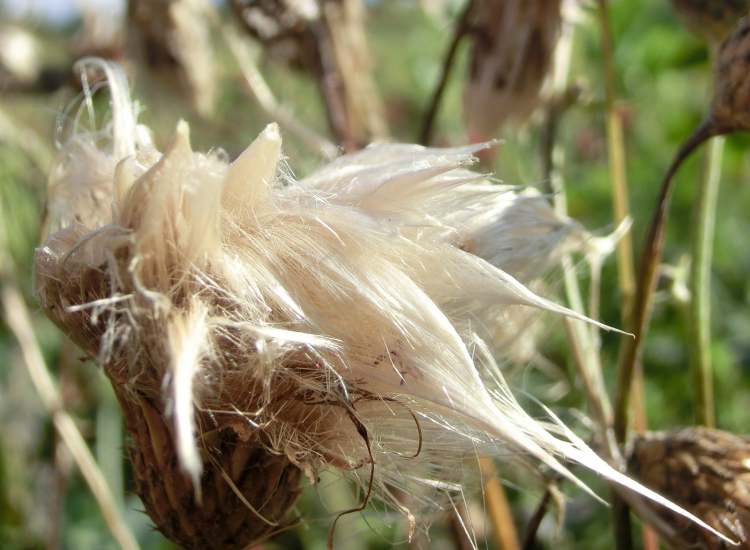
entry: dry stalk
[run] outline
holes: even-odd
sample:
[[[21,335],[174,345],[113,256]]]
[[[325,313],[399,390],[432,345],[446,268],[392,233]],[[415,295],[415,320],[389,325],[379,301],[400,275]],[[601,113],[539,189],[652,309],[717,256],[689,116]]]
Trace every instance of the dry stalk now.
[[[493,537],[498,549],[503,550],[516,550],[520,549],[514,518],[496,467],[491,458],[480,458],[480,467],[484,483],[484,491],[489,519],[492,526]]]
[[[442,63],[439,77],[423,120],[418,143],[425,145],[430,145],[433,137],[435,123],[449,78],[454,65],[459,46],[462,40],[470,31],[469,23],[472,9],[476,0],[467,0],[465,5],[455,25],[452,37]]]
[[[598,0],[598,11],[605,89],[605,99],[607,114],[607,134],[610,176],[613,193],[612,197],[615,223],[622,224],[630,215],[626,166],[626,154],[621,116],[616,101],[615,68],[612,35],[608,0]],[[617,242],[617,254],[618,284],[622,301],[621,319],[625,327],[630,327],[632,323],[633,303],[635,296],[635,274],[632,241],[629,231]],[[616,539],[619,548],[628,548],[632,546],[630,530],[629,512],[622,501],[614,494],[613,515]],[[647,424],[644,395],[640,393],[634,402],[638,407],[636,411],[639,431],[645,431]],[[659,545],[654,539],[653,533],[647,525],[643,532],[644,544],[647,550],[655,550]],[[637,367],[632,374],[637,378],[633,386],[636,391],[643,392],[643,370]]]
[[[664,243],[664,235],[675,175],[682,163],[700,146],[712,137],[750,129],[750,81],[748,67],[750,56],[750,24],[747,17],[742,19],[736,29],[724,42],[718,52],[715,69],[713,98],[709,114],[705,120],[681,146],[664,176],[642,253],[633,320],[634,340],[625,340],[618,373],[618,388],[615,413],[615,430],[619,441],[625,441],[628,424],[628,413],[633,374],[640,355],[651,312],[651,301],[657,282],[657,275]]]
[[[690,349],[691,366],[694,374],[696,417],[698,424],[711,428],[715,427],[715,410],[713,380],[713,372],[711,360],[711,269],[716,212],[721,172],[721,161],[724,142],[724,137],[716,137],[710,142],[705,159],[705,165],[702,172],[695,205],[696,217],[695,229],[692,238],[692,247],[693,251],[690,272],[690,298],[689,307]]]
[[[20,347],[27,370],[45,408],[50,415],[56,430],[72,456],[91,491],[114,538],[124,550],[137,550],[139,546],[118,508],[107,482],[86,444],[72,417],[64,410],[63,403],[53,380],[45,364],[35,336],[27,308],[21,295],[13,284],[5,281],[2,290],[2,302],[7,323],[17,340]]]
[[[566,329],[574,360],[590,405],[595,416],[600,431],[599,436],[609,459],[617,462],[619,454],[612,443],[611,428],[611,407],[601,373],[601,360],[591,332],[582,324],[574,320],[566,320]],[[567,205],[565,189],[562,174],[564,155],[562,148],[556,141],[553,133],[547,137],[548,146],[543,149],[542,165],[550,171],[544,174],[544,179],[548,181],[553,191],[554,207],[559,216],[567,216]],[[552,78],[552,94],[560,94],[566,90],[569,76],[570,60],[574,36],[574,28],[570,25],[564,25],[561,36],[557,45],[555,67]],[[562,263],[565,290],[568,303],[573,310],[583,313],[585,309],[573,261],[570,255],[563,255]],[[550,133],[559,126],[559,122],[547,122]],[[561,117],[565,109],[550,112]]]

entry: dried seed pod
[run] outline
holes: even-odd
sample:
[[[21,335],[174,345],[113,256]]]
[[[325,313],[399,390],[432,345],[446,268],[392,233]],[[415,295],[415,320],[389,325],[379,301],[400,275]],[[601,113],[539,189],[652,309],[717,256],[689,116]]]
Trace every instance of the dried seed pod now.
[[[476,0],[467,29],[472,42],[469,66],[469,74],[464,92],[464,118],[471,141],[482,141],[494,136],[500,127],[507,122],[521,123],[526,120],[539,103],[542,86],[550,69],[562,21],[560,0]]]
[[[112,91],[111,143],[105,143],[106,131],[73,135],[64,147],[50,187],[68,208],[50,208],[51,234],[35,256],[37,292],[46,314],[100,364],[111,381],[126,416],[137,487],[150,515],[162,533],[188,547],[243,548],[283,527],[303,473],[313,480],[322,468],[334,469],[363,485],[367,499],[376,494],[415,521],[419,512],[437,506],[462,488],[462,462],[475,454],[522,453],[580,484],[558,458],[568,459],[684,514],[664,499],[615,470],[560,424],[552,429],[529,416],[515,400],[480,333],[521,306],[586,319],[539,296],[497,266],[537,262],[537,251],[554,249],[564,232],[553,230],[527,231],[536,247],[503,226],[505,214],[519,198],[515,190],[493,185],[465,168],[478,148],[433,149],[401,144],[378,145],[338,159],[304,181],[296,181],[280,170],[281,138],[276,125],[270,125],[231,165],[221,156],[192,152],[186,123],[179,123],[173,142],[162,154],[147,138],[148,132],[137,124],[122,72],[111,64],[89,59],[86,64],[105,69]],[[537,203],[523,218],[550,220]],[[498,229],[509,234],[503,247],[491,246]],[[411,510],[393,496],[398,490],[409,493]]]
[[[711,44],[718,44],[728,36],[736,26],[738,22],[750,9],[750,0],[671,0],[674,11],[687,28]]]
[[[629,451],[629,472],[644,483],[665,495],[741,543],[739,548],[750,548],[750,439],[719,430],[704,428],[688,428],[669,432],[653,432],[636,436]],[[654,510],[672,530],[662,535],[676,548],[689,548],[722,549],[730,546],[685,521],[663,510]]]
[[[187,91],[187,96],[200,114],[209,115],[213,109],[216,93],[216,79],[209,25],[211,9],[206,0],[128,0],[128,44],[136,59],[140,60],[159,78],[171,78],[175,80],[172,84],[175,89]]]

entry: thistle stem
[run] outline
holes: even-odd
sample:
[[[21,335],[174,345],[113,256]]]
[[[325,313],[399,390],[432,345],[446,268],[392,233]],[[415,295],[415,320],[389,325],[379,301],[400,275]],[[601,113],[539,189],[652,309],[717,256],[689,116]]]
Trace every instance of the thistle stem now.
[[[615,65],[613,51],[613,43],[608,0],[599,0],[598,9],[605,88],[605,97],[607,113],[607,134],[610,176],[613,192],[612,198],[615,222],[619,224],[630,215],[626,166],[626,156],[621,115],[618,111],[616,103]],[[616,250],[617,256],[618,284],[622,300],[621,319],[625,327],[631,327],[633,322],[633,303],[636,287],[632,240],[630,231],[618,241]],[[628,506],[613,492],[614,503],[612,513],[617,547],[621,550],[632,548],[632,529]],[[641,430],[645,430],[647,424],[644,397],[641,393],[634,402],[640,407],[637,413]],[[642,369],[633,369],[631,376],[637,378],[634,388],[640,392],[644,390]],[[644,531],[644,542],[647,550],[653,550],[659,546],[653,544],[653,535],[647,527]]]
[[[269,119],[277,121],[282,127],[294,134],[306,145],[316,152],[329,159],[333,158],[339,153],[336,145],[314,131],[298,120],[288,108],[279,103],[257,66],[250,51],[239,34],[227,26],[219,28],[229,50],[239,68],[248,90]]]
[[[452,39],[444,58],[439,79],[434,91],[429,105],[425,114],[420,135],[419,142],[424,145],[429,145],[432,140],[434,125],[442,100],[443,95],[453,67],[458,50],[461,41],[468,32],[468,22],[473,6],[474,0],[468,0],[464,9],[460,16],[455,28]]]
[[[480,458],[480,467],[482,472],[487,511],[491,521],[493,536],[497,548],[501,550],[520,550],[518,536],[511,509],[494,463],[491,458]]]
[[[661,259],[666,221],[673,187],[674,175],[685,159],[699,146],[718,132],[710,121],[705,121],[681,147],[664,176],[642,254],[637,288],[632,330],[635,337],[625,339],[618,370],[617,392],[615,404],[615,434],[619,443],[624,443],[627,436],[631,391],[633,384],[633,375],[642,350],[643,342],[649,321],[653,294],[657,280],[657,274]]]
[[[615,223],[620,224],[630,215],[626,166],[626,157],[623,133],[622,118],[616,106],[615,72],[612,35],[609,17],[609,0],[599,0],[599,16],[605,89],[605,100],[607,112],[607,135],[610,177],[613,188],[613,206]],[[629,231],[617,243],[617,257],[618,283],[623,302],[622,319],[626,326],[630,324],[635,288],[635,276],[632,240]]]
[[[533,550],[536,546],[536,535],[544,517],[546,514],[548,506],[552,496],[552,493],[549,486],[545,491],[534,513],[529,521],[522,548],[524,550]]]
[[[697,196],[695,232],[692,241],[692,257],[690,283],[691,297],[689,309],[689,320],[691,337],[689,340],[691,360],[695,376],[696,404],[697,423],[709,427],[715,427],[715,415],[713,381],[710,351],[710,296],[711,268],[718,192],[720,183],[721,163],[724,141],[724,137],[716,137],[710,142],[706,156],[706,161]]]
[[[611,433],[612,411],[601,373],[600,357],[593,341],[592,334],[582,322],[566,319],[567,334],[573,353],[576,367],[581,378],[588,402],[600,428],[600,436],[610,459],[617,462],[619,456]],[[548,114],[558,119],[547,123],[546,143],[542,150],[543,179],[548,182],[553,195],[554,206],[556,213],[562,217],[567,217],[567,206],[565,189],[562,173],[562,167],[564,163],[564,152],[556,141],[560,118],[565,109],[554,109]],[[573,26],[565,26],[555,51],[555,71],[552,77],[553,93],[559,97],[567,87],[574,34]],[[565,290],[568,305],[575,311],[586,314],[574,264],[569,254],[562,257],[562,262]]]

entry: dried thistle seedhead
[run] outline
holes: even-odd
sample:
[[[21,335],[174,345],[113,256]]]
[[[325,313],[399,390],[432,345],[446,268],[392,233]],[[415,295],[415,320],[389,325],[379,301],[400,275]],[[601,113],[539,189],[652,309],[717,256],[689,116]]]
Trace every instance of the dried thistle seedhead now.
[[[743,130],[750,130],[750,21],[749,17],[744,17],[722,44],[717,58],[714,79],[714,95],[711,107],[711,124],[721,133]]]
[[[372,63],[365,33],[365,7],[361,0],[264,0],[258,1],[232,0],[233,10],[247,31],[262,44],[270,55],[306,72],[315,78],[325,101],[330,126],[339,144],[347,151],[360,148],[372,140],[387,135],[383,107],[372,77]]]
[[[750,0],[671,0],[673,8],[680,19],[688,29],[711,44],[717,44],[724,40],[736,26],[740,18],[746,15],[750,7]]]
[[[705,520],[716,529],[725,533],[741,543],[739,548],[750,548],[750,439],[719,430],[704,428],[688,428],[670,432],[654,432],[636,436],[631,448],[629,458],[629,470],[634,476]],[[727,544],[691,524],[662,509],[654,509],[673,530],[663,535],[676,548],[703,548],[710,549],[729,548]]]
[[[562,21],[560,0],[477,0],[472,10],[469,27],[472,44],[470,56],[469,75],[464,93],[464,116],[470,139],[480,141],[493,137],[501,126],[507,122],[521,123],[526,120],[539,103],[542,86],[550,69]]]
[[[186,91],[189,99],[200,114],[207,115],[212,112],[216,94],[216,78],[209,24],[212,13],[206,0],[129,0],[128,5],[128,45],[135,53],[134,57],[144,63],[149,69],[152,77],[174,79],[173,88]]]
[[[112,91],[112,125],[94,134],[73,133],[50,177],[50,235],[35,257],[37,292],[46,314],[101,365],[114,387],[126,417],[137,488],[153,521],[167,536],[187,547],[242,548],[284,527],[303,474],[313,481],[321,468],[337,470],[362,485],[367,499],[375,494],[403,512],[414,527],[421,511],[436,508],[462,489],[464,460],[477,454],[523,453],[579,484],[559,458],[575,462],[667,506],[674,506],[609,466],[557,420],[545,425],[531,418],[515,400],[483,335],[522,306],[585,319],[539,296],[499,267],[506,265],[522,278],[533,278],[525,264],[541,266],[577,227],[514,189],[493,185],[466,168],[480,146],[440,150],[400,144],[377,145],[338,159],[301,182],[288,176],[281,161],[281,135],[271,124],[231,165],[221,155],[192,152],[186,123],[179,123],[172,144],[163,153],[154,147],[145,128],[138,126],[122,72],[111,64],[89,59],[85,64],[105,70]],[[400,490],[410,495],[409,510],[393,495]],[[522,219],[527,230],[513,232]]]

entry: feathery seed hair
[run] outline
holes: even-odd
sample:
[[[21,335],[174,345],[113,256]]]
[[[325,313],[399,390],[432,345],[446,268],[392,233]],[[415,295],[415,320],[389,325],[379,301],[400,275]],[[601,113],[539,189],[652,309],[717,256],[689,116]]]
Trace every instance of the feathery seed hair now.
[[[583,234],[574,222],[556,217],[540,196],[491,183],[467,168],[482,145],[447,150],[400,144],[375,145],[339,158],[304,180],[296,181],[284,167],[279,130],[273,123],[235,160],[229,164],[222,154],[191,151],[187,123],[179,122],[172,143],[161,153],[153,144],[148,129],[138,124],[124,75],[117,65],[89,58],[80,67],[105,71],[112,102],[111,124],[97,132],[74,131],[64,143],[49,183],[50,235],[36,253],[36,288],[45,313],[100,364],[115,388],[132,440],[130,451],[139,493],[158,529],[186,547],[242,548],[284,528],[303,474],[313,480],[324,467],[341,471],[364,486],[367,498],[375,493],[415,521],[421,510],[443,505],[445,496],[462,489],[462,462],[477,453],[497,457],[519,452],[579,483],[561,460],[579,464],[706,525],[609,466],[550,413],[549,423],[531,419],[514,398],[481,331],[512,315],[514,308],[534,308],[579,318],[577,314],[533,293],[522,283],[546,269],[560,247]],[[393,495],[408,490],[409,509]]]
[[[717,45],[727,37],[736,26],[739,20],[750,11],[750,0],[671,0],[673,8],[680,19],[689,30],[713,45]]]

